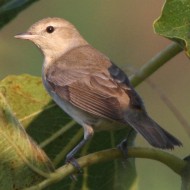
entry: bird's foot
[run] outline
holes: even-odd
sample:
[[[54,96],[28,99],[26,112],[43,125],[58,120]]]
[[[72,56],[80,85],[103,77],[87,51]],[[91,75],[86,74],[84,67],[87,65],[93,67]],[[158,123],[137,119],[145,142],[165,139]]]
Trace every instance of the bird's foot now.
[[[70,175],[70,177],[73,181],[77,181],[77,175],[82,173],[82,170],[80,166],[74,157],[71,157],[67,156],[66,160],[66,164],[72,164],[73,166],[77,171],[77,173],[75,174]]]
[[[123,153],[124,157],[124,159],[122,159],[122,164],[124,168],[127,168],[127,164],[128,154],[128,149],[127,144],[128,146],[127,142],[128,144],[127,139],[124,139],[124,140],[120,142],[121,143],[117,145],[117,148]]]
[[[128,146],[127,148],[128,143],[127,139],[124,139],[124,140],[120,142],[121,143],[117,145],[117,147],[120,151],[121,149],[121,151],[123,154],[126,160],[128,157]]]
[[[86,138],[84,139],[75,147],[74,148],[74,149],[69,152],[66,157],[66,163],[68,163],[72,164],[75,169],[77,170],[77,174],[81,174],[82,172],[82,170],[76,159],[74,157],[78,151],[82,148],[89,139],[90,138]],[[76,174],[75,176],[73,175],[72,174],[71,178],[76,181],[77,177],[76,179]]]

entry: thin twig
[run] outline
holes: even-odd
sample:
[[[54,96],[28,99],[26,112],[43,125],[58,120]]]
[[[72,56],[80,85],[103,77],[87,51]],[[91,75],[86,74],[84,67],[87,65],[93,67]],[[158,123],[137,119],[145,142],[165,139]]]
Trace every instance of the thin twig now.
[[[170,99],[151,81],[149,80],[145,81],[148,83],[150,87],[154,89],[159,95],[160,97],[166,105],[174,115],[176,118],[181,124],[189,136],[190,136],[190,125],[187,121],[183,116],[176,106],[172,103]]]

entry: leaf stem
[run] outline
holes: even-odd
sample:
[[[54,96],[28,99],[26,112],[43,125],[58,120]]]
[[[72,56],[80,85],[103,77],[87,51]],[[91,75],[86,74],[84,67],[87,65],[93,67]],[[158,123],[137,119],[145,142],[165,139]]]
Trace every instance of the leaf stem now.
[[[76,123],[73,119],[72,121],[68,122],[65,126],[61,127],[61,129],[57,131],[52,135],[41,143],[40,144],[39,146],[42,148],[43,148],[52,142],[60,136],[62,135],[67,131],[73,127]]]
[[[130,80],[133,86],[137,86],[138,85],[153,73],[157,70],[168,61],[179,53],[183,50],[180,45],[174,42],[172,42],[172,43],[160,52],[153,57],[152,59],[142,66],[140,70],[135,73],[135,74],[130,77]]]
[[[164,164],[168,166],[170,168],[175,172],[181,176],[187,165],[187,162],[171,154],[161,150],[150,148],[134,147],[132,148],[128,148],[128,157],[143,158],[151,159],[159,161]],[[106,161],[118,159],[123,158],[123,155],[120,150],[116,149],[109,149],[107,150],[101,151],[94,153],[88,155],[80,158],[77,161],[79,164],[81,168],[82,168],[102,162],[106,162]],[[68,166],[68,164],[61,167],[54,172],[49,175],[50,177],[47,179],[34,186],[24,189],[27,190],[41,190],[50,185],[51,184],[55,183],[63,179],[67,176],[74,172],[75,172],[75,168],[70,164]]]

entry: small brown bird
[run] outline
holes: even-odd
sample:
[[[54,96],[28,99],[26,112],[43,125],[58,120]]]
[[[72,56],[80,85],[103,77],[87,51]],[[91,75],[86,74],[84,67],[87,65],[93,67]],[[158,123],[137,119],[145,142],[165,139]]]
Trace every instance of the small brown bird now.
[[[43,82],[46,89],[56,103],[77,122],[84,128],[84,138],[67,156],[66,160],[76,166],[77,166],[74,156],[81,148],[93,135],[95,130],[107,130],[118,129],[121,127],[130,127],[141,134],[152,146],[164,149],[173,149],[175,145],[180,146],[181,142],[162,128],[154,121],[148,115],[141,99],[130,83],[126,75],[121,69],[111,62],[109,58],[94,48],[82,37],[74,26],[66,20],[59,18],[45,18],[32,25],[27,32],[14,36],[17,38],[29,40],[36,44],[42,51],[44,55],[44,61],[42,73]]]

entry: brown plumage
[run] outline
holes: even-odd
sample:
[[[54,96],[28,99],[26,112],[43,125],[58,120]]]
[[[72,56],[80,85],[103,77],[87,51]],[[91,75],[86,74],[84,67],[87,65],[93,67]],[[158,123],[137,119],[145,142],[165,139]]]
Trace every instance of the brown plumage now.
[[[138,132],[152,145],[159,148],[168,149],[172,149],[175,145],[180,146],[181,142],[159,126],[157,123],[150,118],[145,110],[143,103],[140,97],[131,85],[125,73],[109,60],[110,59],[88,44],[81,36],[74,26],[67,21],[57,18],[48,18],[40,21],[33,25],[26,33],[15,36],[18,38],[30,40],[36,44],[42,51],[44,55],[43,75],[42,76],[45,87],[54,100],[61,108],[78,122],[84,129],[84,138],[67,157],[68,162],[72,160],[74,155],[86,142],[92,136],[94,131],[99,130],[111,130],[126,126],[127,127],[131,126],[134,130]]]

